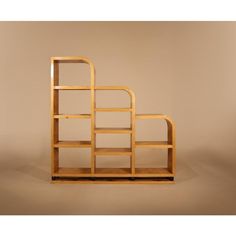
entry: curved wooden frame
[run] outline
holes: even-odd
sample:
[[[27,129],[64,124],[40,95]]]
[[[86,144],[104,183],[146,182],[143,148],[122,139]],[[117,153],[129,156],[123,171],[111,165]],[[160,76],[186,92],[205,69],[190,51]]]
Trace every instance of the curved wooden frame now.
[[[168,136],[167,144],[166,143],[162,147],[160,142],[159,147],[160,148],[165,148],[166,146],[167,145],[168,151],[168,168],[171,173],[175,174],[176,170],[176,160],[175,162],[176,156],[176,149],[175,130],[175,125],[172,119],[166,115],[160,114],[137,114],[136,117],[136,119],[161,119],[166,121],[167,125],[167,138]],[[146,147],[144,146],[150,147],[154,147],[155,149],[155,145],[154,142],[149,142],[149,144],[144,142],[140,142],[140,144],[137,140],[136,145],[136,147]],[[138,142],[138,146],[137,144]]]
[[[159,114],[136,114],[136,105],[134,92],[129,88],[125,86],[95,86],[95,68],[93,63],[86,57],[52,57],[51,60],[51,164],[51,174],[53,182],[64,182],[66,177],[66,182],[69,183],[71,178],[76,182],[96,183],[105,182],[100,178],[116,179],[115,183],[121,183],[130,182],[130,177],[133,183],[168,183],[174,181],[176,152],[175,133],[175,126],[173,122],[168,116]],[[91,114],[59,114],[59,90],[90,90],[91,100]],[[72,118],[91,119],[91,141],[63,141],[59,140],[59,120],[64,118],[68,119]],[[73,86],[59,85],[59,63],[87,63],[90,67],[90,86]],[[167,123],[168,141],[136,141],[135,133],[136,127],[136,119],[164,119]],[[140,147],[151,148],[164,148],[168,149],[168,163],[167,168],[136,168],[135,163],[135,149]],[[72,147],[81,148],[91,148],[91,168],[67,168],[59,167],[59,148],[70,148]],[[96,108],[95,94],[97,90],[119,90],[127,92],[130,97],[130,107],[126,108]],[[96,128],[96,112],[130,112],[130,128]],[[122,134],[128,134],[131,136],[130,143],[130,148],[96,148],[96,135],[100,133],[107,134],[111,133]],[[130,168],[96,168],[96,156],[100,155],[123,155],[130,157]]]

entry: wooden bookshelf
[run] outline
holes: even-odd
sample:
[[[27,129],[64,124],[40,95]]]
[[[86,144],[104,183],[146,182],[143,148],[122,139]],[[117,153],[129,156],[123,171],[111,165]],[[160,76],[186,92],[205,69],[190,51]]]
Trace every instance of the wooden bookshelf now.
[[[51,173],[52,183],[133,183],[174,183],[176,164],[176,153],[175,130],[175,126],[172,120],[168,116],[160,114],[136,114],[135,94],[132,90],[125,86],[95,86],[95,68],[92,62],[88,59],[84,57],[52,57],[51,60]],[[90,90],[90,106],[91,110],[89,114],[59,114],[59,90]],[[89,65],[90,69],[90,86],[74,86],[60,85],[59,80],[59,65],[62,63],[85,63]],[[164,120],[167,124],[167,141],[142,141],[136,140],[135,130],[136,132],[136,119],[159,119]],[[59,119],[89,119],[91,131],[90,136],[91,140],[77,140],[75,141],[59,140]],[[59,165],[59,148],[89,148],[91,152],[90,168],[66,168]],[[136,168],[135,151],[138,148],[147,148],[168,149],[167,162],[167,166],[158,168]],[[130,100],[130,106],[117,108],[103,107],[96,107],[95,94],[97,90],[120,90],[128,93]],[[130,123],[130,127],[119,128],[113,127],[96,127],[96,121],[95,117],[97,112],[128,112],[131,114]],[[126,148],[96,147],[96,134],[125,134],[130,135],[130,147]],[[97,168],[96,163],[96,158],[102,158],[102,156],[124,156],[130,158],[130,168]]]

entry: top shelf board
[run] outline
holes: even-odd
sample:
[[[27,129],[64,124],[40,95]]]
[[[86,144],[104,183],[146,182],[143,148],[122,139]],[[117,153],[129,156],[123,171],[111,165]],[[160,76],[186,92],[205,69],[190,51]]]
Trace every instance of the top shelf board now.
[[[136,114],[136,119],[165,119],[166,117],[166,115],[160,114]]]
[[[89,59],[88,59],[84,57],[80,57],[70,56],[68,57],[51,57],[52,62],[65,63],[85,63],[89,64],[90,63]]]

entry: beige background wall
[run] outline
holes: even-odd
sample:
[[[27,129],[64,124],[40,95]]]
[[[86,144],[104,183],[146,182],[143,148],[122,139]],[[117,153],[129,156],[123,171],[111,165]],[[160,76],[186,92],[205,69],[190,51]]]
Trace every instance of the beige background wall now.
[[[1,109],[0,124],[0,197],[0,214],[236,214],[235,198],[236,194],[236,148],[235,144],[236,132],[236,65],[236,22],[145,22],[95,22],[60,22],[56,23],[42,22],[21,23],[11,22],[0,22],[0,105]],[[97,85],[127,85],[136,93],[137,113],[162,113],[170,115],[175,121],[177,129],[177,176],[175,185],[50,185],[50,56],[84,55],[95,63],[97,74]],[[61,134],[63,138],[89,138],[87,121],[64,121]],[[137,137],[150,139],[161,138],[165,127],[161,122],[140,122],[136,124],[138,129]],[[86,105],[80,105],[79,101],[88,102],[88,95],[76,93],[62,95],[62,108],[69,111],[86,111]],[[63,71],[63,82],[79,82],[78,78],[84,78],[83,84],[87,82],[88,68],[65,67]],[[68,166],[73,164],[84,165],[89,162],[89,152],[77,150],[68,154],[65,152],[62,162]],[[124,105],[127,97],[122,92],[115,95],[109,93],[98,95],[99,104],[114,105]],[[164,162],[164,153],[158,153],[155,149],[144,152],[140,151],[138,163],[142,166],[149,157],[151,165]],[[103,114],[98,118],[101,125],[127,125],[126,117],[113,117]],[[116,145],[127,145],[127,138],[115,137],[110,139],[100,138],[100,145],[112,145],[111,140],[115,141]],[[126,165],[125,157],[118,160],[102,159],[99,165]]]

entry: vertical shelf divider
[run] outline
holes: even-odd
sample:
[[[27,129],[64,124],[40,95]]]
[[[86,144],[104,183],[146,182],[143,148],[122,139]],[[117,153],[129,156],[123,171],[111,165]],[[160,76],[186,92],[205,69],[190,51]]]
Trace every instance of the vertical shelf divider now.
[[[55,148],[54,145],[59,139],[59,120],[54,120],[54,115],[55,113],[59,113],[59,92],[58,90],[54,90],[54,86],[60,85],[59,84],[59,63],[54,61],[55,60],[51,59],[51,173],[52,175],[58,171],[59,167],[59,149]]]

